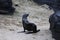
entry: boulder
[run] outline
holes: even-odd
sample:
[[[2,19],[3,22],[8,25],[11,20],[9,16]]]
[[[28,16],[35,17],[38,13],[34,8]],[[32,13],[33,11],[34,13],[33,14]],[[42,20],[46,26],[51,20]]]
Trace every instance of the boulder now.
[[[50,10],[51,8],[55,11],[59,9],[60,9],[60,0],[32,0],[39,5],[41,5],[45,4],[49,5]]]
[[[52,37],[56,39],[56,40],[60,40],[60,10],[58,11],[57,11],[53,14],[50,16],[49,21],[50,25],[50,29],[52,33]]]
[[[15,9],[16,8],[12,7],[12,0],[0,0],[0,14],[8,14],[12,15],[14,13]]]

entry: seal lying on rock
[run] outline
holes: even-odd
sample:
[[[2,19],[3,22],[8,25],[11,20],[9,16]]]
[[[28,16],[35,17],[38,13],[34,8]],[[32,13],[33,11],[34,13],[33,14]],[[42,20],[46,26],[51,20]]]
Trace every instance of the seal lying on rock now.
[[[25,33],[25,30],[30,31],[28,32],[32,31],[32,33],[36,33],[40,31],[41,30],[37,30],[37,28],[35,24],[34,23],[30,23],[27,19],[27,17],[30,15],[28,14],[24,14],[22,18],[22,22],[24,30]]]

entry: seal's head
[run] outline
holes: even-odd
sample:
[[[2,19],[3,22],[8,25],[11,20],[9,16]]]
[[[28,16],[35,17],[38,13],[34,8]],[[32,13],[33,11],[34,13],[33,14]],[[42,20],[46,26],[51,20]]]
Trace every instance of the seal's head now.
[[[23,17],[28,17],[30,15],[28,14],[24,14]]]

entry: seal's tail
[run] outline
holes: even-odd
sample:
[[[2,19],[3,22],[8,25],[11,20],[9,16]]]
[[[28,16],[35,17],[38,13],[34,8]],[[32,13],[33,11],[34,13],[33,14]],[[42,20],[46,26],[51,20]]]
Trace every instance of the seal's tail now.
[[[39,32],[41,30],[39,29],[36,31]]]

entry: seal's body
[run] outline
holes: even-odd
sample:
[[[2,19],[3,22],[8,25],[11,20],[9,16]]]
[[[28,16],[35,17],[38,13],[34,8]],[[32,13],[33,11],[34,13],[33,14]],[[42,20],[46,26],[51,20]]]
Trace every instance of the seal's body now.
[[[29,31],[33,31],[33,33],[35,33],[41,30],[37,30],[37,28],[35,24],[34,23],[30,23],[27,19],[27,18],[29,14],[24,14],[22,18],[22,22],[24,30],[25,33],[25,30]]]

